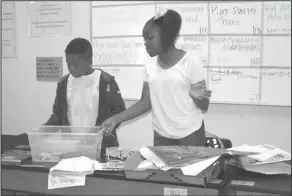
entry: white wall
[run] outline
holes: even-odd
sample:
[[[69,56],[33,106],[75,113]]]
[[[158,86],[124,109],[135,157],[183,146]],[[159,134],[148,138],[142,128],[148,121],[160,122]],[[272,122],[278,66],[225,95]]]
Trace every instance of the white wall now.
[[[28,38],[26,7],[24,2],[16,2],[17,18],[17,59],[2,59],[2,98],[3,102],[2,107],[2,133],[14,135],[30,131],[45,122],[51,113],[53,101],[55,96],[56,82],[40,82],[36,81],[36,70],[35,57],[40,56],[63,56],[65,47],[70,40],[75,37],[79,37],[90,38],[90,4],[87,2],[72,2],[72,12],[73,36],[44,38]],[[244,106],[240,105],[212,104],[209,112],[206,116],[206,127],[207,131],[226,138],[230,138],[235,145],[245,144],[244,143],[252,145],[269,143],[277,146],[287,151],[291,152],[291,107]],[[151,115],[148,114],[143,117],[131,123],[124,124],[119,130],[118,134],[121,146],[132,149],[137,149],[144,145],[153,145],[153,135],[151,121]],[[64,74],[68,73],[66,65],[64,61]],[[131,106],[134,102],[126,101],[127,106]]]

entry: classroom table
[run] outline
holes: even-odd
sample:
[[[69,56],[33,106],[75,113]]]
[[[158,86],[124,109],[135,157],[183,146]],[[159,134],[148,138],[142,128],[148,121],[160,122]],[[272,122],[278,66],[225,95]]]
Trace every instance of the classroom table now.
[[[1,178],[2,186],[2,191],[10,191],[14,192],[40,195],[40,194],[47,195],[164,195],[165,188],[178,188],[182,190],[187,190],[187,195],[217,195],[219,190],[219,194],[226,195],[226,190],[235,190],[238,195],[265,195],[273,194],[278,195],[291,195],[291,176],[286,175],[282,176],[277,176],[255,175],[252,173],[247,172],[231,164],[227,164],[225,168],[226,170],[224,180],[214,179],[210,180],[205,186],[190,184],[184,184],[180,182],[172,182],[164,180],[163,177],[156,181],[144,179],[130,179],[126,177],[124,172],[120,171],[111,172],[107,171],[97,171],[93,174],[86,177],[86,182],[85,186],[72,187],[48,190],[48,179],[49,167],[46,168],[30,167],[30,164],[33,164],[30,159],[22,164],[27,166],[5,164],[1,163],[1,169],[2,173]]]
[[[2,167],[2,189],[15,191],[18,192],[25,192],[54,195],[164,195],[164,187],[167,187],[188,189],[188,195],[217,195],[217,189],[211,189],[196,187],[191,187],[167,184],[159,183],[150,183],[130,180],[126,180],[124,176],[120,173],[111,174],[109,173],[101,173],[97,172],[94,174],[86,177],[86,186],[65,188],[49,190],[47,189],[48,183],[48,171],[36,169],[34,171],[26,169],[27,170],[12,168],[14,167]]]
[[[211,180],[206,187],[202,187],[193,185],[182,185],[178,183],[160,182],[150,182],[146,180],[128,180],[122,172],[96,172],[93,174],[86,177],[86,182],[85,186],[73,187],[48,190],[48,175],[49,169],[41,168],[25,168],[20,166],[10,165],[2,165],[2,190],[9,191],[27,193],[30,195],[36,194],[51,195],[164,195],[164,188],[172,188],[187,189],[188,195],[218,195],[218,190],[222,188],[223,180]],[[291,195],[291,178],[277,178],[276,181],[274,177],[264,179],[259,177],[255,181],[255,177],[251,179],[246,175],[244,180],[248,180],[243,182],[243,178],[229,183],[228,187],[237,191],[237,195],[255,195],[256,193],[259,195],[267,195],[271,194],[280,195]],[[251,180],[256,183],[252,186],[249,184]]]

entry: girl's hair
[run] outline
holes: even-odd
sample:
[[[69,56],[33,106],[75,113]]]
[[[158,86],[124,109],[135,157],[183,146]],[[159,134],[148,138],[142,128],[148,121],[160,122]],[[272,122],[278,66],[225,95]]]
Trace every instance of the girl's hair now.
[[[170,46],[174,44],[179,34],[181,26],[182,20],[180,14],[173,10],[169,9],[164,15],[159,17],[155,19],[154,17],[149,20],[146,24],[152,23],[153,24],[158,26],[161,30],[161,42],[162,48],[163,50],[167,50]]]

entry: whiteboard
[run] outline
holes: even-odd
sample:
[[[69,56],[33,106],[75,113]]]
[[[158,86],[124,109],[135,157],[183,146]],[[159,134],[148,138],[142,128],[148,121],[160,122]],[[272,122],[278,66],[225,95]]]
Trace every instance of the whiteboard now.
[[[120,1],[120,6],[114,2],[95,2],[92,8],[92,40],[94,56],[94,64],[97,66],[121,68],[129,71],[133,69],[133,73],[137,73],[137,67],[144,65],[150,57],[146,54],[142,36],[142,30],[145,23],[157,13],[164,14],[167,9],[173,9],[180,13],[182,20],[182,26],[180,35],[175,43],[176,47],[187,51],[200,60],[198,62],[206,68],[206,81],[208,86],[213,92],[211,102],[216,103],[291,106],[290,83],[291,55],[291,2],[213,2],[180,2],[176,1],[150,2],[142,5]],[[137,87],[125,89],[130,77],[128,72],[120,71],[119,79],[124,86],[125,97],[140,98],[141,89],[136,90],[140,93],[134,92]],[[281,77],[276,74],[266,74],[267,69],[271,72],[287,73],[287,77]],[[274,92],[284,95],[278,100],[275,94],[270,94]],[[141,84],[142,79],[136,78],[137,83]],[[131,81],[135,83],[132,77]]]
[[[291,68],[291,36],[284,36],[280,37],[272,36],[266,36],[268,37],[263,37],[263,47],[264,45],[263,52],[263,61],[262,66],[267,67],[265,66],[280,67],[284,67]]]
[[[182,21],[181,34],[207,34],[208,32],[208,10],[207,12],[208,7],[206,3],[202,4],[197,3],[199,4],[158,4],[157,7],[157,12],[164,14],[167,10],[168,9],[172,9],[178,12],[182,17]]]
[[[130,100],[138,100],[141,98],[143,82],[142,71],[143,71],[143,67],[116,67],[110,66],[112,67],[99,67],[103,70],[115,77],[115,79],[119,86],[123,99]]]
[[[207,66],[208,54],[208,37],[206,36],[180,36],[177,41],[176,43],[176,47],[184,50],[191,54],[191,56],[197,57],[200,59],[199,63],[204,66]]]
[[[261,36],[210,36],[210,66],[214,66],[218,67],[227,66],[247,67],[259,66],[261,46]]]
[[[263,19],[264,27],[264,33],[267,34],[291,34],[291,0],[290,2],[286,1],[288,2],[264,2],[263,7],[264,5],[264,15]]]
[[[262,2],[229,2],[227,3],[210,3],[210,19],[211,33],[224,34],[248,34],[252,35],[260,32],[255,32],[254,29],[261,28],[261,8]]]
[[[236,103],[255,104],[259,104],[259,81],[260,71],[255,69],[235,69],[213,68],[209,68],[208,71],[209,79],[208,77],[209,83],[209,87],[212,91],[212,101],[218,103],[226,102],[227,103]]]
[[[153,1],[92,1],[92,6],[104,6],[119,5],[137,4],[153,3]]]
[[[263,69],[262,72],[262,81],[261,86],[262,92],[261,90],[262,96],[261,103],[267,105],[278,105],[291,106],[291,70],[271,69]]]
[[[144,25],[150,18],[154,16],[155,12],[155,5],[140,5],[138,6],[133,6],[111,7],[96,7],[92,9],[92,37],[120,36],[131,35],[135,35],[142,36],[142,30]]]
[[[145,61],[145,58],[148,58],[148,56],[145,49],[144,42],[142,37],[136,37],[132,38],[127,37],[123,38],[116,38],[96,39],[92,39],[93,53],[93,65],[112,65],[116,64],[125,65],[136,65],[138,64],[143,65]]]

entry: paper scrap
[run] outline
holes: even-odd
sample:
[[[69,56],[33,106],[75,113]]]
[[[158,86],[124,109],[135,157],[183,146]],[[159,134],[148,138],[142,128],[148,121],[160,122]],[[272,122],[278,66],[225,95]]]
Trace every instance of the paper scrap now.
[[[48,189],[53,189],[69,187],[80,186],[84,186],[85,184],[86,175],[63,175],[61,176],[53,175],[50,173],[48,177]]]
[[[191,164],[187,166],[182,167],[181,169],[184,175],[187,175],[196,176],[211,165],[218,160],[220,156],[215,156],[217,157],[208,158],[210,159],[203,160],[199,162],[197,162],[193,164]]]
[[[188,193],[187,189],[177,188],[172,188],[164,187],[164,195],[167,196],[165,195],[170,196],[178,196],[182,195],[187,196],[188,194]]]

